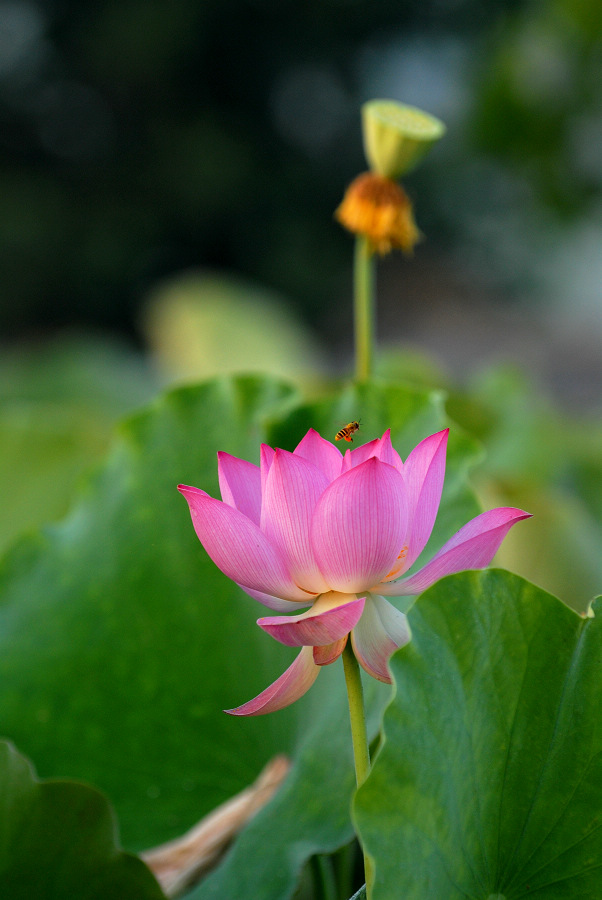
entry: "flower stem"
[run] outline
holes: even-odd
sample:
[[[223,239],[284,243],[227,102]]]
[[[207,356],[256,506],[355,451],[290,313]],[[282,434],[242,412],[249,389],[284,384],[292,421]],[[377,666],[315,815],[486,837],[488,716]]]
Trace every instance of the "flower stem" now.
[[[355,244],[354,267],[354,316],[356,371],[357,380],[367,379],[372,373],[374,352],[375,286],[375,275],[374,254],[369,241],[365,235],[357,235]]]
[[[342,655],[347,689],[357,786],[359,788],[365,781],[370,771],[370,758],[364,705],[363,690],[359,666],[349,639]],[[373,875],[372,861],[364,850],[364,868],[366,880],[366,894],[367,900],[371,900]]]
[[[342,655],[347,689],[356,775],[356,780],[358,788],[362,785],[370,771],[370,762],[364,706],[363,691],[359,666],[350,641],[348,640]]]
[[[318,900],[336,900],[337,893],[332,862],[330,858],[323,855],[318,855],[310,858],[310,863],[313,874],[314,886],[314,897]]]

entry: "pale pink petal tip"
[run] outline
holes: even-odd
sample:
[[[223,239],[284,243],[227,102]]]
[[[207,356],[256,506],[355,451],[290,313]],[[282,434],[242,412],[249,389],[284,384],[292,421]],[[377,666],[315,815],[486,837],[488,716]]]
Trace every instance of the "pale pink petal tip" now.
[[[187,496],[188,494],[192,495],[199,494],[204,496],[208,496],[205,491],[202,491],[201,489],[183,484],[177,485],[177,490],[184,496],[188,499]]]
[[[409,642],[412,637],[407,617],[399,611],[381,596],[373,595],[366,605],[364,614],[351,636],[353,648],[359,663],[369,675],[384,683],[392,683],[387,661],[395,651]]]
[[[306,459],[311,462],[327,476],[329,482],[333,481],[341,472],[343,458],[340,450],[331,443],[320,436],[316,430],[311,428],[293,451],[295,455]]]
[[[365,603],[365,598],[355,598],[349,602],[330,607],[321,597],[311,609],[304,613],[293,616],[281,616],[261,618],[257,623],[260,627],[278,641],[289,646],[321,646],[328,645],[346,636],[356,625],[361,618]],[[333,595],[322,595],[327,598]]]
[[[396,465],[397,460],[395,457],[393,448],[391,442],[391,432],[389,427],[384,433],[381,439],[377,443],[376,454],[381,461],[390,465]]]
[[[303,647],[300,653],[292,664],[278,679],[255,698],[236,708],[225,710],[228,714],[236,716],[253,716],[266,714],[287,707],[304,695],[312,685],[320,671],[320,667],[313,662],[313,647]]]

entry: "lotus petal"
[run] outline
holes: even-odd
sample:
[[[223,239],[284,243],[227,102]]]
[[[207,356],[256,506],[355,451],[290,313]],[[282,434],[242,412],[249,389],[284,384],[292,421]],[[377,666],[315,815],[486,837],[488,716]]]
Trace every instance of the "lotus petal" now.
[[[218,454],[218,473],[220,489],[223,502],[237,509],[259,526],[261,509],[261,476],[259,467],[251,463],[221,451]]]
[[[329,483],[341,474],[343,457],[339,449],[330,442],[321,437],[312,427],[294,450],[294,454],[308,460],[324,473]]]
[[[421,593],[443,576],[468,569],[478,569],[489,565],[507,532],[517,522],[532,516],[528,513],[515,508],[497,508],[481,514],[470,521],[457,532],[426,565],[413,575],[396,582],[382,583],[373,589],[380,594],[387,596],[415,595]]]
[[[380,439],[375,439],[346,452],[343,464],[343,471],[347,471],[360,465],[369,459],[376,456],[380,443]]]
[[[425,439],[412,450],[405,462],[403,470],[408,497],[410,520],[410,529],[407,536],[408,552],[399,571],[406,571],[422,552],[431,534],[438,511],[441,497],[445,473],[446,451],[449,428]]]
[[[225,575],[237,583],[269,595],[299,602],[311,602],[313,596],[300,589],[292,579],[281,552],[273,545],[253,522],[238,510],[221,501],[212,498],[200,489],[179,484],[178,488],[188,502],[195,531],[209,556]]]
[[[260,462],[261,484],[262,497],[269,472],[275,453],[274,449],[265,444],[261,444],[260,449]]]
[[[319,666],[329,665],[336,661],[340,656],[345,648],[348,638],[348,635],[328,645],[313,647],[313,655],[314,663]]]
[[[314,664],[312,647],[303,647],[300,653],[290,667],[271,685],[256,697],[241,706],[224,711],[235,716],[252,716],[266,714],[289,706],[306,693],[312,685],[320,671],[320,667]]]
[[[265,484],[261,514],[261,529],[271,543],[280,549],[294,581],[304,589],[317,594],[327,592],[329,588],[318,567],[310,540],[311,522],[318,502],[329,483],[323,472],[306,459],[282,450],[276,450]]]
[[[368,674],[382,682],[391,683],[391,678],[388,667],[388,661],[393,652],[410,641],[411,635],[409,624],[406,616],[400,612],[381,596],[371,595],[367,600],[364,614],[352,633],[351,638],[355,654],[360,664]]]
[[[391,433],[390,428],[385,431],[383,435],[378,441],[376,451],[374,455],[383,462],[398,468],[400,460],[399,456],[393,448],[391,441]]]
[[[365,598],[358,598],[354,595],[332,592],[320,596],[309,611],[295,616],[267,617],[259,619],[257,623],[261,628],[281,643],[290,646],[325,646],[343,638],[355,627],[364,610]]]
[[[404,541],[407,525],[407,511],[403,477],[396,469],[371,457],[365,462],[342,475],[326,489],[317,506],[313,520],[311,537],[314,554],[323,575],[331,589],[347,593],[360,593],[381,580],[391,571]]]

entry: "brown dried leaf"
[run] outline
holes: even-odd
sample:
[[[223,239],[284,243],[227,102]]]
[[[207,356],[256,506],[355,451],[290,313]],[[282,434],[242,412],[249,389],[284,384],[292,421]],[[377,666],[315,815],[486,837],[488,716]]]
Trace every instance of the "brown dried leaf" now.
[[[288,773],[291,763],[283,756],[276,756],[268,763],[253,784],[218,807],[202,819],[190,830],[175,840],[143,852],[141,856],[153,873],[168,896],[175,897],[196,882],[216,864],[231,841],[257,811],[267,804]]]

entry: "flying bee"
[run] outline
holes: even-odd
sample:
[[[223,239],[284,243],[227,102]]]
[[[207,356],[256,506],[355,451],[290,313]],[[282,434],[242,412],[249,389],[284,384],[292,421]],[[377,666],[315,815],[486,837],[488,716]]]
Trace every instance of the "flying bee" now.
[[[340,430],[339,430],[335,436],[336,441],[343,439],[348,442],[353,442],[353,438],[352,435],[359,430],[360,424],[357,420],[349,423]]]

